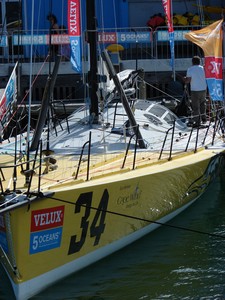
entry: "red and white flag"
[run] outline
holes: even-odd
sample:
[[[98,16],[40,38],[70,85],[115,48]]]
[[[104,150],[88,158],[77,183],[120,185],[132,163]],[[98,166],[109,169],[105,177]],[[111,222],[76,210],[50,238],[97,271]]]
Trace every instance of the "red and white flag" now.
[[[68,0],[68,32],[70,40],[71,50],[71,56],[70,60],[73,68],[76,72],[81,73],[82,71],[81,49],[81,24],[80,19],[81,21],[80,6],[80,0]]]
[[[174,50],[174,34],[173,23],[171,9],[171,0],[162,0],[162,2],[166,19],[167,27],[168,25],[169,41],[170,45],[171,59],[171,64],[173,72],[174,72],[174,55],[175,57]]]

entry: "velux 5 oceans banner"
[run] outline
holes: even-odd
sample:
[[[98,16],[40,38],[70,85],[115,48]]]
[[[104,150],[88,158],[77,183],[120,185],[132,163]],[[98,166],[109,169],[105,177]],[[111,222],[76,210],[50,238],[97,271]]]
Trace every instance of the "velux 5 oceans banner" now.
[[[72,64],[73,70],[79,73],[83,72],[82,71],[81,48],[81,25],[80,21],[81,17],[80,12],[80,0],[68,0],[68,32],[70,41],[71,49],[71,56],[70,60]]]
[[[210,25],[199,30],[189,32],[189,33],[185,34],[185,38],[192,42],[196,44],[203,49],[205,57],[205,70],[206,78],[210,96],[212,100],[221,101],[224,99],[223,94],[223,71],[222,73],[223,68],[222,47],[222,27],[223,19],[213,23]]]

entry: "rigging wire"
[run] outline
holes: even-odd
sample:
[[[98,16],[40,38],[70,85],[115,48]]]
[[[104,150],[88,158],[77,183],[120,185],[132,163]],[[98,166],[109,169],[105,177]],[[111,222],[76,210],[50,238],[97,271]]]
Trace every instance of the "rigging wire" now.
[[[161,89],[154,85],[150,83],[145,81],[145,83],[146,85],[151,87],[153,89],[161,93],[161,95],[162,93],[164,97],[167,96],[169,98],[174,100],[178,102],[181,102],[180,99],[179,99],[174,95],[167,93],[166,91]],[[159,99],[159,96],[156,96],[157,99]],[[173,92],[174,94],[174,91],[171,90],[171,93]],[[152,96],[151,98],[153,98]]]
[[[104,31],[105,26],[104,23],[104,7],[103,0],[101,0],[101,5],[100,3],[101,9],[101,26]]]
[[[29,149],[30,135],[30,125],[31,115],[30,117],[31,112],[30,111],[32,99],[32,89],[30,89],[29,92],[29,101],[28,103],[29,107],[28,124],[27,141],[27,150]],[[32,84],[33,65],[33,39],[31,39],[30,50],[30,69],[29,82],[29,86],[33,85]],[[34,0],[32,0],[32,7],[31,24],[31,35],[33,38],[34,26]]]
[[[224,0],[221,0],[221,9],[222,7],[221,12],[221,19],[224,19],[225,15],[224,16],[225,9],[225,5],[223,4]]]
[[[216,233],[212,233],[196,229],[192,229],[190,228],[177,225],[173,225],[168,223],[164,223],[157,221],[155,221],[139,217],[126,214],[120,213],[114,211],[106,210],[90,206],[89,207],[90,209],[101,212],[110,214],[135,220],[155,224],[160,226],[169,227],[167,228],[177,229],[194,233],[199,234],[206,235],[218,238],[225,239],[225,235],[218,234]],[[55,200],[61,202],[73,205],[74,207],[77,204],[70,201],[65,200],[53,197],[49,197],[49,199]],[[87,206],[85,205],[80,204],[78,205],[85,208]]]
[[[37,6],[37,8],[38,13],[35,15],[37,15],[37,19],[36,34],[38,34],[39,36],[40,30],[43,35],[43,24],[40,23],[43,22],[43,18],[42,20],[41,15],[43,13],[42,9],[43,11],[41,0],[38,5],[38,8],[36,2],[35,7],[36,9]],[[37,46],[33,46],[35,54],[34,57],[34,62],[35,62],[37,58],[41,56],[40,45],[35,45]],[[46,34],[46,30],[44,30],[45,35]]]
[[[204,19],[204,13],[203,9],[202,0],[198,0],[197,3],[198,7],[198,11],[200,18],[200,24],[203,25],[204,25],[205,20]]]
[[[188,12],[188,8],[187,1],[185,0],[184,2],[186,10],[186,12]]]
[[[116,33],[118,31],[117,28],[117,20],[116,15],[117,17],[116,11],[115,0],[113,0],[113,9],[114,15],[115,27],[116,31],[115,29]]]
[[[62,9],[61,14],[61,26],[60,24],[61,28],[59,29],[63,30],[63,27],[62,27],[64,24],[64,1],[62,1],[61,5],[62,3],[62,6],[61,11]],[[60,33],[63,33],[61,30]]]

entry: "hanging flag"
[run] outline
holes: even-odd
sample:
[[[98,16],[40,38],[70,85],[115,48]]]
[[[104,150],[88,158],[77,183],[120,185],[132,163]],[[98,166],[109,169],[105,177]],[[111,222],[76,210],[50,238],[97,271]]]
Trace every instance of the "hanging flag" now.
[[[222,27],[223,19],[213,23],[210,25],[199,30],[189,32],[189,33],[185,34],[185,38],[192,42],[201,47],[204,52],[205,60],[205,72],[207,84],[210,96],[212,100],[224,101],[223,82],[223,69],[222,46]]]
[[[68,0],[68,32],[70,40],[71,50],[71,56],[70,60],[72,64],[72,68],[77,72],[80,73],[82,72],[81,53],[81,38],[80,9],[80,0]]]
[[[162,0],[162,2],[166,19],[168,28],[169,38],[170,47],[171,57],[171,62],[172,70],[174,71],[174,37],[173,21],[171,15],[171,0]]]
[[[8,120],[10,115],[12,111],[12,107],[15,102],[16,102],[17,98],[17,74],[16,76],[17,63],[16,63],[9,79],[5,89],[0,100],[0,120],[3,127],[4,127],[9,120]]]

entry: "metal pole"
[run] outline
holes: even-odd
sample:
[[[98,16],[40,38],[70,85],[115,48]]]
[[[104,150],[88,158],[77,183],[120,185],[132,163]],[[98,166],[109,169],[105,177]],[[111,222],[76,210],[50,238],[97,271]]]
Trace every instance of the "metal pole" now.
[[[7,31],[7,24],[6,9],[6,0],[2,0],[1,3],[2,1],[1,5],[2,15],[3,33],[3,36],[5,36]],[[5,57],[8,61],[9,57],[9,50],[8,52],[9,47],[5,47],[3,48],[4,54],[4,59]]]
[[[28,120],[27,137],[27,143],[29,143],[30,137],[30,125],[31,113],[31,109],[32,91],[31,87],[32,85],[33,67],[33,62],[32,64],[33,56],[33,42],[34,18],[34,0],[32,0],[32,10],[31,15],[32,13],[31,22],[31,37],[30,54],[30,64],[29,87],[29,103],[28,110],[29,108],[28,115]]]
[[[173,80],[176,81],[175,68],[175,52],[174,45],[175,47],[174,43],[175,45],[174,36],[174,27],[173,30],[173,60],[171,56],[172,62],[173,66],[172,64],[173,76]],[[173,28],[173,5],[171,0],[171,13],[170,11],[171,15],[171,20],[172,26]]]
[[[99,116],[98,108],[98,104],[97,89],[98,91],[97,74],[98,69],[97,62],[98,64],[97,55],[97,28],[96,24],[95,7],[95,1],[91,0],[86,0],[86,6],[87,28],[87,32],[88,42],[90,46],[90,70],[88,73],[89,92],[91,100],[90,113],[91,118],[93,123],[97,123],[98,121],[98,114]]]
[[[32,59],[33,61],[33,33],[34,15],[34,0],[32,0],[32,4],[31,21],[31,36],[30,55],[30,66],[29,85],[29,96],[28,115],[28,120],[27,133],[26,150],[27,160],[26,169],[29,170],[30,166],[29,160],[30,158],[29,152],[30,150],[30,131],[31,113],[31,107],[32,91],[32,87],[31,89],[32,84],[33,66]],[[26,184],[28,185],[29,183],[30,175],[26,175]]]

